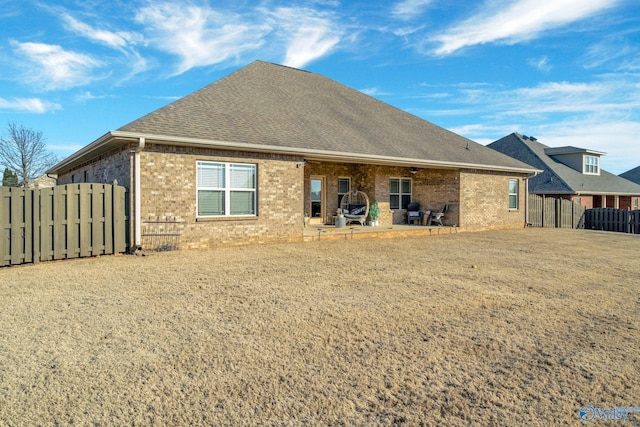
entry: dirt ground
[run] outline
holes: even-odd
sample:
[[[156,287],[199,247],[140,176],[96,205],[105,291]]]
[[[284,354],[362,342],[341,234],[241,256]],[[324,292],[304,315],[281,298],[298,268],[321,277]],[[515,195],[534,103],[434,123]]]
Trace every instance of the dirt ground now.
[[[590,231],[529,229],[401,239],[331,241],[149,254],[145,256],[113,256],[0,269],[0,425],[382,425],[580,425],[579,409],[585,405],[604,408],[640,406],[640,237],[622,234]],[[639,412],[629,414],[625,425],[640,425]]]

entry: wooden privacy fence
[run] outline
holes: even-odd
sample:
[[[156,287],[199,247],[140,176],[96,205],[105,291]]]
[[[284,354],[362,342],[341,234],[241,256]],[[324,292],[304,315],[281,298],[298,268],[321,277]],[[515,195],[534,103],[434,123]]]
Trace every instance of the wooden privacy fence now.
[[[568,200],[552,198],[546,198],[538,195],[530,194],[528,199],[529,203],[528,210],[529,215],[528,224],[534,227],[559,228],[584,228],[584,214],[586,209],[579,204],[574,203]]]
[[[640,211],[636,210],[632,211],[612,208],[594,208],[586,211],[585,220],[585,228],[599,230],[621,232],[635,234],[640,234]]]
[[[71,184],[39,189],[26,189],[14,187],[0,187],[0,266],[12,265],[50,260],[85,257],[126,252],[127,246],[126,188],[113,184],[93,184],[89,183]]]

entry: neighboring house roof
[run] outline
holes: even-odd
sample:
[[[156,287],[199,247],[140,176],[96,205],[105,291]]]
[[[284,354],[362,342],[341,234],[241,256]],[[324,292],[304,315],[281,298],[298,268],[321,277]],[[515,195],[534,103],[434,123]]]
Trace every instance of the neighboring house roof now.
[[[539,194],[598,194],[621,195],[640,195],[640,186],[623,179],[600,168],[600,175],[585,174],[555,159],[553,155],[576,153],[597,154],[603,154],[601,152],[573,147],[567,147],[551,148],[539,142],[534,138],[527,137],[517,133],[513,133],[487,145],[491,148],[528,164],[537,169],[543,170],[543,172],[529,180],[529,192]]]
[[[429,167],[475,168],[529,173],[534,172],[529,166],[456,134],[318,74],[260,61],[257,61],[193,93],[107,134],[76,154],[80,156],[107,145],[107,141],[116,138],[146,137],[147,142],[214,146],[218,148],[291,154],[316,159],[350,162],[411,165]],[[70,164],[74,161],[73,157],[54,166],[54,172]]]
[[[41,188],[45,188],[54,187],[56,184],[56,179],[48,176],[45,174],[46,175],[42,175],[29,183],[29,188],[34,188],[36,187]]]
[[[619,176],[623,178],[633,182],[637,184],[640,184],[640,166],[637,167],[621,174]]]

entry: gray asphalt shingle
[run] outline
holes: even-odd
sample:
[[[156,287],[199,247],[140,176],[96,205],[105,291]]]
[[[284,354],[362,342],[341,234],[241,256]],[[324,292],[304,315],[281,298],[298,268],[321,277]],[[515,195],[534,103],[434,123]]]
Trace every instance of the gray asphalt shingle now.
[[[120,131],[151,135],[202,139],[213,142],[219,141],[255,144],[266,146],[401,158],[410,160],[446,162],[457,164],[482,165],[506,168],[528,169],[527,165],[470,140],[318,74],[260,61],[257,61],[203,88],[118,129]]]

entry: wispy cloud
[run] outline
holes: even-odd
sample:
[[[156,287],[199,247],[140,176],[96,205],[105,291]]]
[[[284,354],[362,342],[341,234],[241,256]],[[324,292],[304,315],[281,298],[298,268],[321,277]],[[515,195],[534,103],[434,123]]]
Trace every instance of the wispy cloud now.
[[[10,44],[18,56],[25,62],[24,71],[26,79],[29,83],[45,90],[66,89],[83,85],[94,79],[93,70],[102,65],[101,62],[85,54],[66,50],[58,45],[28,42],[22,43],[15,40],[10,40]]]
[[[0,98],[0,110],[7,110],[15,112],[20,112],[35,113],[39,114],[56,111],[61,109],[60,105],[56,103],[53,103],[36,98],[16,98],[8,99]]]
[[[112,48],[122,49],[131,44],[143,41],[143,37],[139,34],[132,32],[125,32],[119,31],[115,32],[102,29],[97,29],[85,23],[78,20],[67,13],[63,13],[62,18],[69,30],[70,30],[86,37],[89,39]]]
[[[481,11],[462,22],[454,26],[440,35],[435,36],[430,39],[440,45],[433,52],[440,56],[449,55],[465,47],[481,44],[497,42],[507,44],[513,44],[538,37],[543,32],[569,24],[595,15],[600,12],[615,6],[620,0],[556,0],[547,2],[536,0],[520,0],[512,1],[501,0],[490,3]]]
[[[635,71],[640,70],[640,49],[635,45],[623,39],[612,37],[588,47],[583,57],[585,69],[592,69],[600,67],[604,65],[615,64],[614,67],[620,71]]]
[[[285,40],[286,52],[283,64],[292,67],[302,67],[315,60],[330,53],[339,43],[343,34],[339,26],[334,24],[331,14],[306,8],[279,8],[270,13],[279,33],[278,37]]]
[[[67,13],[62,13],[62,17],[67,29],[96,43],[119,51],[124,54],[123,69],[130,70],[124,78],[124,81],[148,69],[148,61],[135,49],[135,45],[144,42],[144,37],[140,34],[135,32],[119,31],[111,31],[103,29],[98,29],[75,18]]]
[[[386,92],[382,90],[378,87],[370,87],[372,88],[368,88],[360,89],[360,92],[373,97],[382,96],[387,96],[392,94],[390,92]]]
[[[606,75],[593,82],[547,82],[528,87],[512,88],[484,86],[468,87],[461,85],[450,85],[449,90],[454,96],[442,100],[437,109],[423,110],[418,113],[426,118],[435,116],[457,123],[445,127],[480,143],[487,144],[514,131],[536,136],[541,142],[550,146],[572,145],[611,153],[604,158],[603,168],[618,174],[630,168],[639,161],[636,142],[640,127],[636,112],[640,109],[640,87],[634,75],[622,76]],[[442,88],[424,86],[426,89],[437,90]]]
[[[535,68],[546,73],[550,72],[551,71],[553,67],[550,63],[548,56],[544,56],[540,58],[530,58],[528,61],[529,65],[530,65]]]
[[[391,11],[393,17],[399,19],[404,20],[408,20],[413,19],[422,14],[425,9],[434,1],[432,0],[404,0],[393,5]]]
[[[222,14],[208,7],[189,4],[185,6],[180,4],[166,3],[158,3],[141,8],[136,15],[136,20],[149,28],[149,38],[154,47],[180,57],[180,62],[171,75],[179,75],[195,67],[207,66],[220,63],[227,60],[235,58],[248,51],[256,50],[264,44],[263,36],[271,30],[267,25],[243,22],[241,17],[230,13]]]

